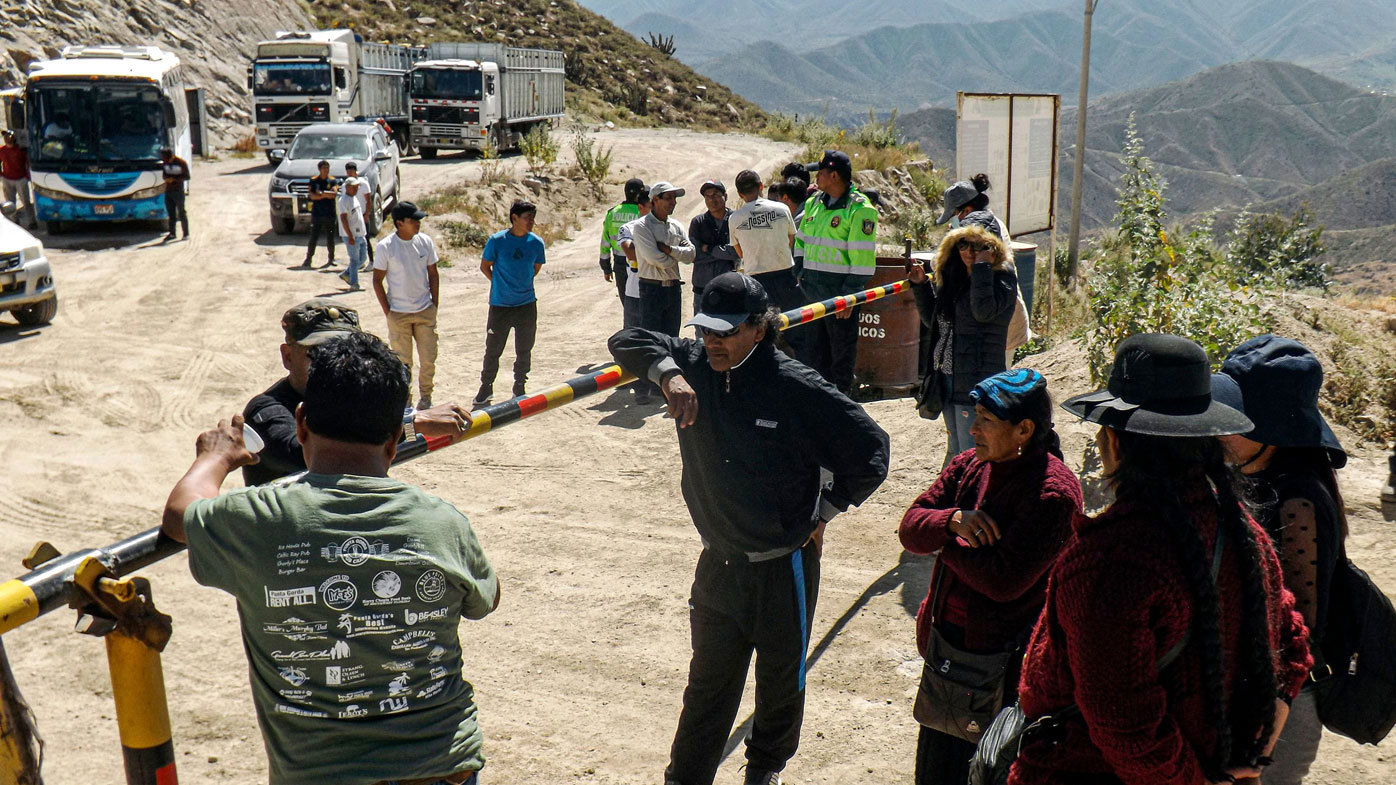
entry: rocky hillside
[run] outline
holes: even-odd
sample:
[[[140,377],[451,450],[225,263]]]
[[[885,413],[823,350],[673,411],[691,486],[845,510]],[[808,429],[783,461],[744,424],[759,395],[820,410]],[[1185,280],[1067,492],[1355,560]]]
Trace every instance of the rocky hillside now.
[[[353,27],[372,40],[424,44],[434,41],[498,41],[520,46],[563,49],[566,59],[569,110],[580,117],[643,126],[678,125],[710,130],[757,130],[765,125],[767,115],[757,106],[638,39],[571,0],[511,0],[507,3],[490,0],[308,0],[306,7],[321,27]]]
[[[155,45],[176,52],[192,73],[194,83],[207,89],[207,102],[214,142],[226,144],[247,132],[251,116],[246,86],[246,71],[257,41],[274,36],[276,30],[304,28],[312,23],[296,0],[237,0],[233,2],[207,2],[192,0],[118,0],[109,3],[90,0],[8,0],[0,5],[0,84],[8,88],[19,84],[30,61],[56,57],[63,45],[113,43],[125,45]]]

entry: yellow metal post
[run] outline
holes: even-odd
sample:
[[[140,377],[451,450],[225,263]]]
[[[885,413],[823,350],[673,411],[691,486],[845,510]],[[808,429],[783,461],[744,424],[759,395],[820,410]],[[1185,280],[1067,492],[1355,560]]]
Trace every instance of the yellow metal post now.
[[[175,785],[177,781],[170,724],[160,654],[139,638],[127,635],[118,629],[105,636],[106,647],[117,719],[128,785]]]
[[[40,755],[38,751],[42,743],[38,736],[30,709],[20,694],[9,665],[2,643],[0,643],[0,781],[17,785],[40,785]]]

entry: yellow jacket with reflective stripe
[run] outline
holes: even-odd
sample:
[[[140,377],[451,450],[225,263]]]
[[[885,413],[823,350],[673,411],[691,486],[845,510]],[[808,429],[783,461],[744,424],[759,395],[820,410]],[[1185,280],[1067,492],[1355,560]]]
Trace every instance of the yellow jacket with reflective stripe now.
[[[632,202],[622,202],[609,209],[603,220],[603,234],[600,246],[600,254],[604,256],[608,255],[624,257],[624,252],[619,243],[618,234],[621,227],[630,221],[639,217],[639,208],[637,204]]]
[[[876,267],[876,235],[878,216],[875,208],[862,193],[850,185],[848,192],[840,199],[827,204],[827,195],[821,192],[815,193],[805,203],[802,217],[797,228],[795,251],[804,257],[804,269],[838,274],[873,275]]]

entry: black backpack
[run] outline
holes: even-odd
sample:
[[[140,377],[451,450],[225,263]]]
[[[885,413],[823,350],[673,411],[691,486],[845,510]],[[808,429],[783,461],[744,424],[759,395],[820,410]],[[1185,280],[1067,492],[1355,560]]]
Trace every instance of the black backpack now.
[[[1319,718],[1327,729],[1361,743],[1375,745],[1386,737],[1396,723],[1396,613],[1390,601],[1365,572],[1345,557],[1338,562],[1332,581],[1326,628],[1320,646],[1326,670],[1331,674],[1316,679],[1319,685],[1315,696]]]

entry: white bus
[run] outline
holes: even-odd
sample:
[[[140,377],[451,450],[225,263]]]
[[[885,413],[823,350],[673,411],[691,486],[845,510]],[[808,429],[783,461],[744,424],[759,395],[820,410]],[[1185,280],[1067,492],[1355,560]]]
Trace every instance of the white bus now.
[[[31,63],[26,80],[25,95],[30,161],[36,213],[50,234],[61,232],[64,221],[161,220],[166,219],[160,149],[167,146],[187,162],[191,156],[190,120],[185,94],[185,71],[176,55],[152,46],[67,46],[59,59]]]

